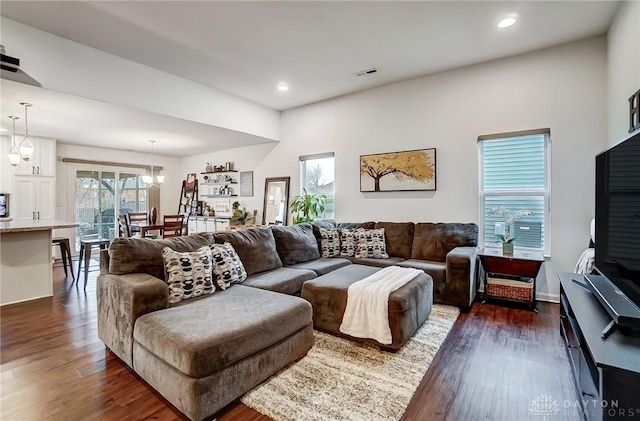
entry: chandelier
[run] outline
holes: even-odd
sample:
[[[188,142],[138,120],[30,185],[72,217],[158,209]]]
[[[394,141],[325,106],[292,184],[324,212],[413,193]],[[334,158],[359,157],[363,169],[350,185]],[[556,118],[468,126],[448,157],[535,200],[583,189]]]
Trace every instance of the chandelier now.
[[[164,180],[164,176],[160,175],[154,176],[154,167],[153,163],[154,157],[154,146],[155,140],[149,140],[152,149],[151,168],[150,175],[146,175],[142,176],[142,181],[149,187],[158,187]]]

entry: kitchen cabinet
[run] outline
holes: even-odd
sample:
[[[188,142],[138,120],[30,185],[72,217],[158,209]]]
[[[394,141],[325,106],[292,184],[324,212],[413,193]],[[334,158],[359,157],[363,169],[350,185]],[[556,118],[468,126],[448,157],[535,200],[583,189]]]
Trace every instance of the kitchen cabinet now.
[[[55,176],[56,168],[56,141],[51,139],[31,138],[30,139],[34,146],[34,156],[28,161],[21,160],[16,169],[15,175],[53,176]]]
[[[25,177],[15,177],[15,187],[13,197],[14,203],[13,214],[15,220],[55,220],[55,178],[51,177],[41,177],[33,176]]]

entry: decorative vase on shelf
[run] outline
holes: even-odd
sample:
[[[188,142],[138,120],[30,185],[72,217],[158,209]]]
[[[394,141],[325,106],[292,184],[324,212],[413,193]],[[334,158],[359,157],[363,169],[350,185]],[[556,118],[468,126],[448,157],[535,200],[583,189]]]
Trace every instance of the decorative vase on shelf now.
[[[151,224],[155,225],[157,220],[157,209],[154,207],[152,207],[150,214],[150,220]]]
[[[514,244],[511,242],[504,242],[502,243],[503,253],[505,255],[512,255],[514,250]]]
[[[210,163],[207,163],[205,171],[208,172],[213,172],[213,168]]]

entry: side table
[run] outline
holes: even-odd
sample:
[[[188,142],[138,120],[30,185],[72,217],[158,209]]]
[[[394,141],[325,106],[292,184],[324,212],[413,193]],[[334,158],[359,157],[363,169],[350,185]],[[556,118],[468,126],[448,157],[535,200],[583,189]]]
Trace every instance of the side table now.
[[[504,255],[501,249],[484,248],[480,251],[479,256],[484,272],[485,303],[488,300],[499,300],[505,302],[524,304],[532,310],[537,312],[536,305],[536,277],[544,261],[544,257],[541,252],[531,251],[516,251],[511,255]]]

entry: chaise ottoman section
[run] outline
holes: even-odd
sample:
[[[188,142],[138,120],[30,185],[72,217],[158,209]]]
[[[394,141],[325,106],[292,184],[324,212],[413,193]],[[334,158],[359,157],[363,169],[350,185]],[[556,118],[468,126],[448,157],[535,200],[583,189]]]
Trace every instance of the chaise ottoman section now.
[[[303,357],[313,345],[312,310],[308,302],[300,298],[240,285],[235,285],[228,289],[191,303],[144,315],[137,320],[134,329],[133,366],[139,375],[189,418],[199,420],[213,414],[290,363]]]
[[[344,336],[339,330],[346,307],[348,290],[350,285],[371,275],[381,269],[374,267],[352,264],[306,282],[303,286],[301,297],[310,302],[313,308],[313,323],[315,328],[321,330]],[[427,319],[431,311],[433,300],[433,280],[427,273],[421,273],[396,291],[392,292],[389,298],[389,320],[392,336],[392,344],[388,345],[381,344],[374,340],[368,340],[386,349],[397,350],[404,344]]]

